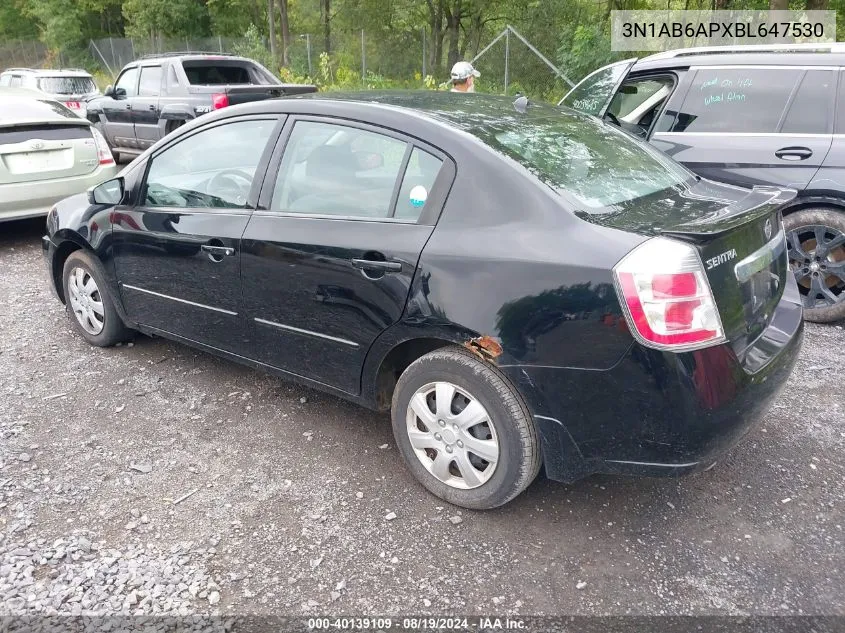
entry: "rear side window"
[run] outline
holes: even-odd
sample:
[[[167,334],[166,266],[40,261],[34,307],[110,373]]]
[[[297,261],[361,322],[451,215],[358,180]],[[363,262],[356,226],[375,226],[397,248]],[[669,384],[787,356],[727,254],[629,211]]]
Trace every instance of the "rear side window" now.
[[[11,77],[12,76],[8,75],[3,74],[5,75],[0,75],[0,87],[4,86],[8,86],[10,85]]]
[[[26,126],[16,126],[8,128],[0,128],[0,146],[8,144],[15,144],[35,139],[52,141],[57,140],[92,139],[89,126],[85,125],[76,126],[72,125],[28,125]]]
[[[835,84],[835,76],[832,70],[808,70],[802,80],[790,106],[781,129],[782,133],[805,134],[821,134],[830,133],[830,127],[832,116],[831,108],[833,88]]]
[[[276,83],[256,66],[245,62],[229,61],[183,61],[182,66],[190,85],[216,85],[239,84],[265,84]]]
[[[654,78],[626,81],[615,94],[608,109],[609,113],[620,119],[628,116],[658,94],[667,95],[673,84],[671,77]]]
[[[139,91],[139,96],[158,96],[160,93],[162,73],[162,68],[158,66],[141,67]]]
[[[271,207],[275,211],[313,215],[328,215],[379,219],[391,217],[394,189],[409,146],[403,141],[381,134],[348,126],[307,121],[300,121],[293,127],[280,168]],[[418,212],[409,219],[416,219]]]
[[[751,68],[736,67],[699,69],[679,111],[672,132],[703,132],[726,133],[738,132],[755,133],[775,133],[790,96],[803,71],[799,69]]]
[[[413,149],[401,184],[397,201],[395,214],[396,218],[416,220],[419,216],[431,191],[433,185],[443,163],[440,159],[418,148]]]

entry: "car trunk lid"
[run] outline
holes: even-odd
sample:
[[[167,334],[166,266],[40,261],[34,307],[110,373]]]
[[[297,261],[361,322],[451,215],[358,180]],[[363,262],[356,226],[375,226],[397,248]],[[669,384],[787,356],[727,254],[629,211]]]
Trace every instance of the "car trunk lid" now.
[[[98,158],[96,145],[88,124],[77,125],[60,122],[52,123],[32,123],[0,126],[0,184],[23,183],[79,176],[93,172],[98,166]]]
[[[772,187],[759,187],[749,190],[701,180],[688,187],[677,187],[625,203],[622,208],[605,216],[593,214],[585,219],[651,236],[660,235],[684,241],[695,247],[699,254],[721,318],[725,335],[739,354],[749,347],[770,323],[773,312],[783,293],[789,271],[785,238],[779,209],[796,195],[794,191]]]

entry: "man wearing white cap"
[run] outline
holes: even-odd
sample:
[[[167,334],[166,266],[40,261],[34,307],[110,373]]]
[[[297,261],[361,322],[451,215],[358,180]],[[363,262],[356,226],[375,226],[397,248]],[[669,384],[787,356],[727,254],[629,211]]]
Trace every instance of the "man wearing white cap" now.
[[[471,63],[464,61],[459,61],[452,66],[451,75],[451,79],[452,85],[451,92],[474,92],[474,77],[480,77],[480,73],[473,67]]]

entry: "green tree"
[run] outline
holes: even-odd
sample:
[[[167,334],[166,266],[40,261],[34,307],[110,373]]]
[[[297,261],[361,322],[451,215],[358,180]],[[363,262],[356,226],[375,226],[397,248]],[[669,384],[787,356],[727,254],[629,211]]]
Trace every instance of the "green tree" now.
[[[130,37],[146,38],[151,37],[203,37],[211,34],[210,28],[211,22],[207,5],[200,0],[124,0],[123,5],[123,14],[126,20],[126,35]]]

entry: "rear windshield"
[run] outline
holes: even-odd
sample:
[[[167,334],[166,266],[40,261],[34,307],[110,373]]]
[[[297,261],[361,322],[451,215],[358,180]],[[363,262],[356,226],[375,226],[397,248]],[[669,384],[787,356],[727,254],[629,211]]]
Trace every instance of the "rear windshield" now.
[[[91,77],[75,76],[71,77],[65,76],[63,77],[39,77],[37,81],[38,89],[49,94],[70,95],[80,95],[93,93],[97,91],[97,86]]]
[[[686,169],[651,147],[635,140],[623,132],[592,118],[562,114],[561,116],[525,117],[521,120],[509,117],[469,131],[491,146],[519,162],[551,187],[578,200],[587,212],[600,212],[610,206],[646,196],[690,180],[694,176]]]
[[[190,84],[195,85],[257,84],[262,85],[275,83],[270,76],[257,66],[248,62],[226,61],[183,61],[183,68]]]

